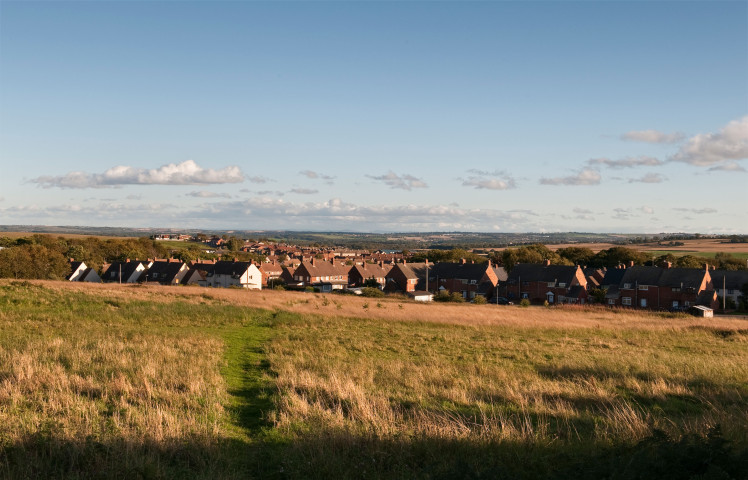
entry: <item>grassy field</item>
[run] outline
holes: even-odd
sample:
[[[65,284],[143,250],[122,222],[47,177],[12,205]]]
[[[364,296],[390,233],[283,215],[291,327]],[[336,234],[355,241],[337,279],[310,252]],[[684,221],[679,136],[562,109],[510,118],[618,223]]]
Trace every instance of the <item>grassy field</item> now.
[[[691,478],[744,478],[748,468],[748,320],[702,319],[601,310],[528,308],[467,305],[422,305],[408,302],[285,292],[254,292],[158,287],[81,286],[55,282],[0,282],[0,478]]]

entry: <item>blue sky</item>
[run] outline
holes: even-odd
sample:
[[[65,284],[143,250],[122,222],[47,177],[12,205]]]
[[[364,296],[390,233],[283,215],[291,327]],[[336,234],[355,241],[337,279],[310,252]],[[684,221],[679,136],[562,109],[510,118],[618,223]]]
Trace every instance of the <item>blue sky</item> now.
[[[543,231],[748,233],[748,2],[176,2],[20,2],[3,0],[0,11],[0,223],[103,226],[376,231]]]

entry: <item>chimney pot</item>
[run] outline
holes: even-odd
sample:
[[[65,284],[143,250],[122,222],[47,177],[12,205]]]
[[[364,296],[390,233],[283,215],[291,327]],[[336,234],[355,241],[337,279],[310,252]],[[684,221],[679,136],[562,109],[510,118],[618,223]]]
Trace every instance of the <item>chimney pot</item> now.
[[[546,259],[545,261],[544,259],[544,265],[546,266],[550,266],[551,264],[551,263],[550,259]]]
[[[629,261],[628,265],[629,267],[633,267],[634,265],[634,261],[632,260],[630,261]]]
[[[465,258],[461,258],[460,264],[464,265],[465,263],[466,265],[466,260]]]

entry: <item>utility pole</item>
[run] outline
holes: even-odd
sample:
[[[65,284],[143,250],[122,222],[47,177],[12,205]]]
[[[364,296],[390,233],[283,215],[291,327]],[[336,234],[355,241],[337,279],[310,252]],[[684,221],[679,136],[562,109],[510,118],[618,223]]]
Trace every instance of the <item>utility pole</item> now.
[[[726,275],[723,275],[723,312],[726,311],[726,298],[727,294],[726,285]]]

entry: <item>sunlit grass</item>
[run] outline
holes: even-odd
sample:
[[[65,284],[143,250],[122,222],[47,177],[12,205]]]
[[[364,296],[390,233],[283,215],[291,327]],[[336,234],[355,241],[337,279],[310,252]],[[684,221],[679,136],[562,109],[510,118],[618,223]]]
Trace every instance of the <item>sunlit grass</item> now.
[[[51,282],[0,282],[0,477],[19,478],[61,477],[84,478],[435,478],[471,477],[544,478],[556,476],[636,478],[659,470],[693,475],[711,471],[738,478],[736,472],[748,470],[748,321],[721,319],[709,320],[594,309],[559,309],[458,305],[421,305],[399,300],[382,300],[381,307],[362,308],[365,299],[343,296],[158,287],[82,286]]]

